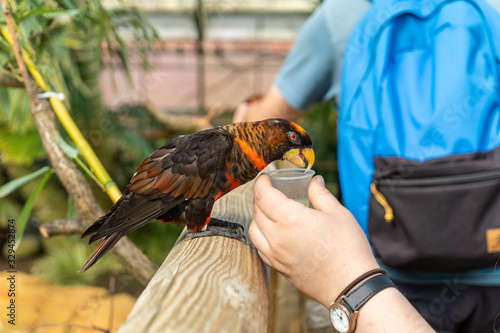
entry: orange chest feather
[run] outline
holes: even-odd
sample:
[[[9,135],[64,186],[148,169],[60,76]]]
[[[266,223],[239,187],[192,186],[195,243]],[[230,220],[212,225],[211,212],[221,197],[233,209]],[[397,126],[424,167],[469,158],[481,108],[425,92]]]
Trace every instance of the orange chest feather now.
[[[227,191],[221,191],[216,195],[215,200],[216,201],[221,197],[227,193],[231,191],[241,185],[241,182],[240,182],[233,177],[228,173],[226,173],[226,176],[231,186]]]
[[[250,146],[247,142],[238,138],[234,139],[239,145],[242,151],[256,167],[260,170],[264,169],[267,165],[262,156],[259,155],[255,149]]]

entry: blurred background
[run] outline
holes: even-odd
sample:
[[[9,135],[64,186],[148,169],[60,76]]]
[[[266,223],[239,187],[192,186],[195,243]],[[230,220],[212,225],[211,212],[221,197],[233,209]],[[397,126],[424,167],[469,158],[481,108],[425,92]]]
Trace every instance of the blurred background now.
[[[25,31],[19,38],[53,89],[66,95],[64,102],[74,120],[119,188],[123,190],[138,166],[150,153],[176,136],[200,130],[200,121],[215,126],[229,123],[238,104],[268,89],[285,58],[301,25],[321,1],[317,0],[163,0],[119,1],[75,0],[15,1],[15,20]],[[78,217],[73,203],[56,176],[44,178],[46,167],[50,165],[29,110],[29,101],[24,89],[8,80],[16,75],[11,47],[2,40],[0,52],[0,131],[0,245],[2,252],[0,270],[6,269],[8,247],[6,242],[8,219],[27,217],[22,239],[16,251],[17,269],[56,285],[93,285],[108,288],[112,278],[115,292],[125,292],[133,298],[138,296],[144,287],[127,274],[113,256],[105,256],[100,263],[84,274],[76,273],[95,248],[76,236],[59,236],[45,239],[40,235],[39,226],[57,219]],[[335,125],[336,119],[333,102],[312,106],[300,123],[311,134],[317,156],[316,171],[324,176],[330,189],[337,194]],[[180,233],[180,228],[159,223],[151,223],[129,236],[156,264],[160,265]],[[85,170],[81,168],[105,212],[112,206],[112,201]],[[70,149],[76,147],[61,126],[62,137]]]

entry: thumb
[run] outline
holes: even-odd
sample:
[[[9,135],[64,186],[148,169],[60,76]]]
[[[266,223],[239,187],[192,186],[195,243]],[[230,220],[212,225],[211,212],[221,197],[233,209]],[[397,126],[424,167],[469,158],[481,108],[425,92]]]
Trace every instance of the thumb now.
[[[324,180],[322,176],[316,176],[310,183],[308,190],[308,194],[311,205],[317,210],[325,212],[330,213],[336,210],[341,205],[338,201],[333,195],[325,186]]]

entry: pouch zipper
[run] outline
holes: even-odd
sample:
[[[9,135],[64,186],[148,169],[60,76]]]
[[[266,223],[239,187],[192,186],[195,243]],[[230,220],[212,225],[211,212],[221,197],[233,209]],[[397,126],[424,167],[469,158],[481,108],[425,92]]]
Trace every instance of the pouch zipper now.
[[[384,208],[385,212],[384,218],[388,224],[394,221],[393,210],[386,198],[377,188],[377,186],[400,187],[416,187],[439,186],[454,185],[486,181],[497,179],[500,179],[500,168],[499,170],[494,170],[474,173],[446,176],[414,179],[400,179],[384,178],[373,181],[370,186],[371,192],[378,203]]]
[[[385,212],[384,218],[387,223],[391,223],[394,219],[393,210],[392,208],[385,197],[381,192],[379,192],[376,186],[375,182],[371,182],[370,188],[371,192],[378,203],[384,208]]]
[[[497,179],[500,179],[500,169],[494,170],[472,173],[446,176],[411,179],[404,179],[382,178],[374,181],[375,186],[405,187],[416,187],[437,186],[454,185],[485,181]]]

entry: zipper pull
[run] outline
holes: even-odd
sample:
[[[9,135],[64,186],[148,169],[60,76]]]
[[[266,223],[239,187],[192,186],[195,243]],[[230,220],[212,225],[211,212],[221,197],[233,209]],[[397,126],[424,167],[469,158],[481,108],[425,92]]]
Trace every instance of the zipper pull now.
[[[394,219],[393,210],[387,200],[382,193],[378,191],[376,187],[375,182],[372,182],[370,188],[371,192],[378,203],[385,209],[385,213],[384,218],[387,223],[391,223]]]

